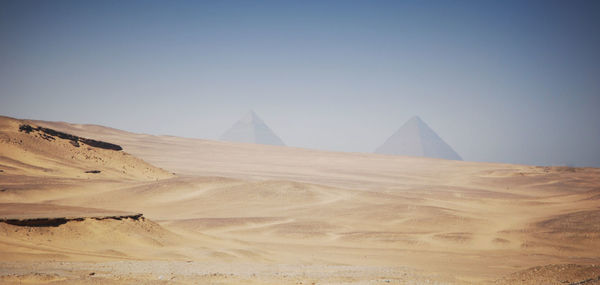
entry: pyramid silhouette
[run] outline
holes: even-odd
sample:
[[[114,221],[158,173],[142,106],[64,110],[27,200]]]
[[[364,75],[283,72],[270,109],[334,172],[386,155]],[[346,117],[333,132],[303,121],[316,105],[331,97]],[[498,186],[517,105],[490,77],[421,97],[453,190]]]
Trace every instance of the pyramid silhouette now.
[[[386,141],[383,145],[376,149],[375,153],[397,155],[418,156],[447,159],[452,160],[463,160],[460,156],[445,142],[424,122],[416,115],[409,120],[389,138]]]
[[[251,111],[243,117],[221,136],[220,139],[224,141],[238,142],[273,145],[279,145],[283,146],[285,145],[281,139],[274,133],[254,111]]]

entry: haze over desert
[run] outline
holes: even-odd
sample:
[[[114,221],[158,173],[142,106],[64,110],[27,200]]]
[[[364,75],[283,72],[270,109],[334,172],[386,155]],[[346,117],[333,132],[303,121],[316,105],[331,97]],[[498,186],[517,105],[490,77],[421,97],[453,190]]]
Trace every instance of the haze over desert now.
[[[0,0],[0,284],[391,284],[600,285],[600,5],[600,0],[507,0],[499,1],[381,0],[359,1],[335,0],[274,1],[270,0],[48,0],[44,1]]]

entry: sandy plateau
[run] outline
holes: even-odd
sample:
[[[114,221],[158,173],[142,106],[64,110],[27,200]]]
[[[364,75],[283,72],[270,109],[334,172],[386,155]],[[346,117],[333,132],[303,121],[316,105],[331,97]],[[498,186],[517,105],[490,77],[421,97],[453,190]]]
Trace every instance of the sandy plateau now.
[[[130,133],[101,126],[22,120],[0,117],[0,284],[42,283],[59,284],[82,283],[105,284],[174,283],[193,284],[600,284],[600,220],[600,168],[549,167],[469,162],[358,153],[344,153]],[[123,150],[111,149],[111,145],[119,145]]]

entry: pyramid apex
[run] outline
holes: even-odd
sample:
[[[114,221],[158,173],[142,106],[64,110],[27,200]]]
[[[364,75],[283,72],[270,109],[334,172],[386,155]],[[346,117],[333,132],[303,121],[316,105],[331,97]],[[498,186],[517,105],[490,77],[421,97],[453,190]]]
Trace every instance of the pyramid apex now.
[[[423,120],[417,115],[413,116],[406,122],[416,121],[414,122],[423,122]]]
[[[258,123],[262,122],[262,120],[251,108],[241,120],[242,121],[249,123],[253,123],[254,122]]]

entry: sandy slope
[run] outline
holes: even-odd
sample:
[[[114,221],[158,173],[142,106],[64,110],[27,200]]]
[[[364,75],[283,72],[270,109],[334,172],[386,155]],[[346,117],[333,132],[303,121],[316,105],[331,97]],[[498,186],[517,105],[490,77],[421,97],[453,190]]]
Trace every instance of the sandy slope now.
[[[38,126],[27,121],[13,119],[6,117],[0,117],[0,169],[10,175],[39,176],[50,176],[62,178],[114,178],[154,180],[173,176],[164,170],[155,167],[123,151],[117,151],[89,145],[80,141],[75,141],[48,134],[40,130],[24,131],[20,126],[30,126],[34,128]],[[100,171],[100,173],[86,173],[86,171]]]
[[[134,134],[104,127],[34,121],[34,123],[65,132],[119,144],[128,152],[159,167],[178,173],[176,177],[154,181],[141,175],[108,175],[101,179],[72,175],[92,166],[101,167],[78,157],[75,168],[58,173],[30,170],[14,173],[0,172],[0,203],[39,203],[144,213],[144,221],[87,220],[69,223],[52,228],[19,229],[4,224],[0,236],[4,281],[39,280],[99,282],[128,282],[172,280],[177,282],[284,284],[326,283],[330,284],[371,283],[421,284],[430,281],[440,284],[491,281],[506,276],[502,284],[517,284],[523,280],[557,280],[559,267],[506,275],[535,266],[567,263],[587,265],[600,263],[600,170],[591,168],[551,168],[501,164],[464,162],[370,154],[326,152],[294,148],[218,142],[214,141]],[[569,282],[584,281],[597,273],[594,266],[569,271]],[[34,166],[52,169],[59,166],[53,160]],[[72,263],[40,263],[49,260],[68,261]],[[26,159],[13,154],[14,161]],[[4,153],[12,152],[2,144]]]

